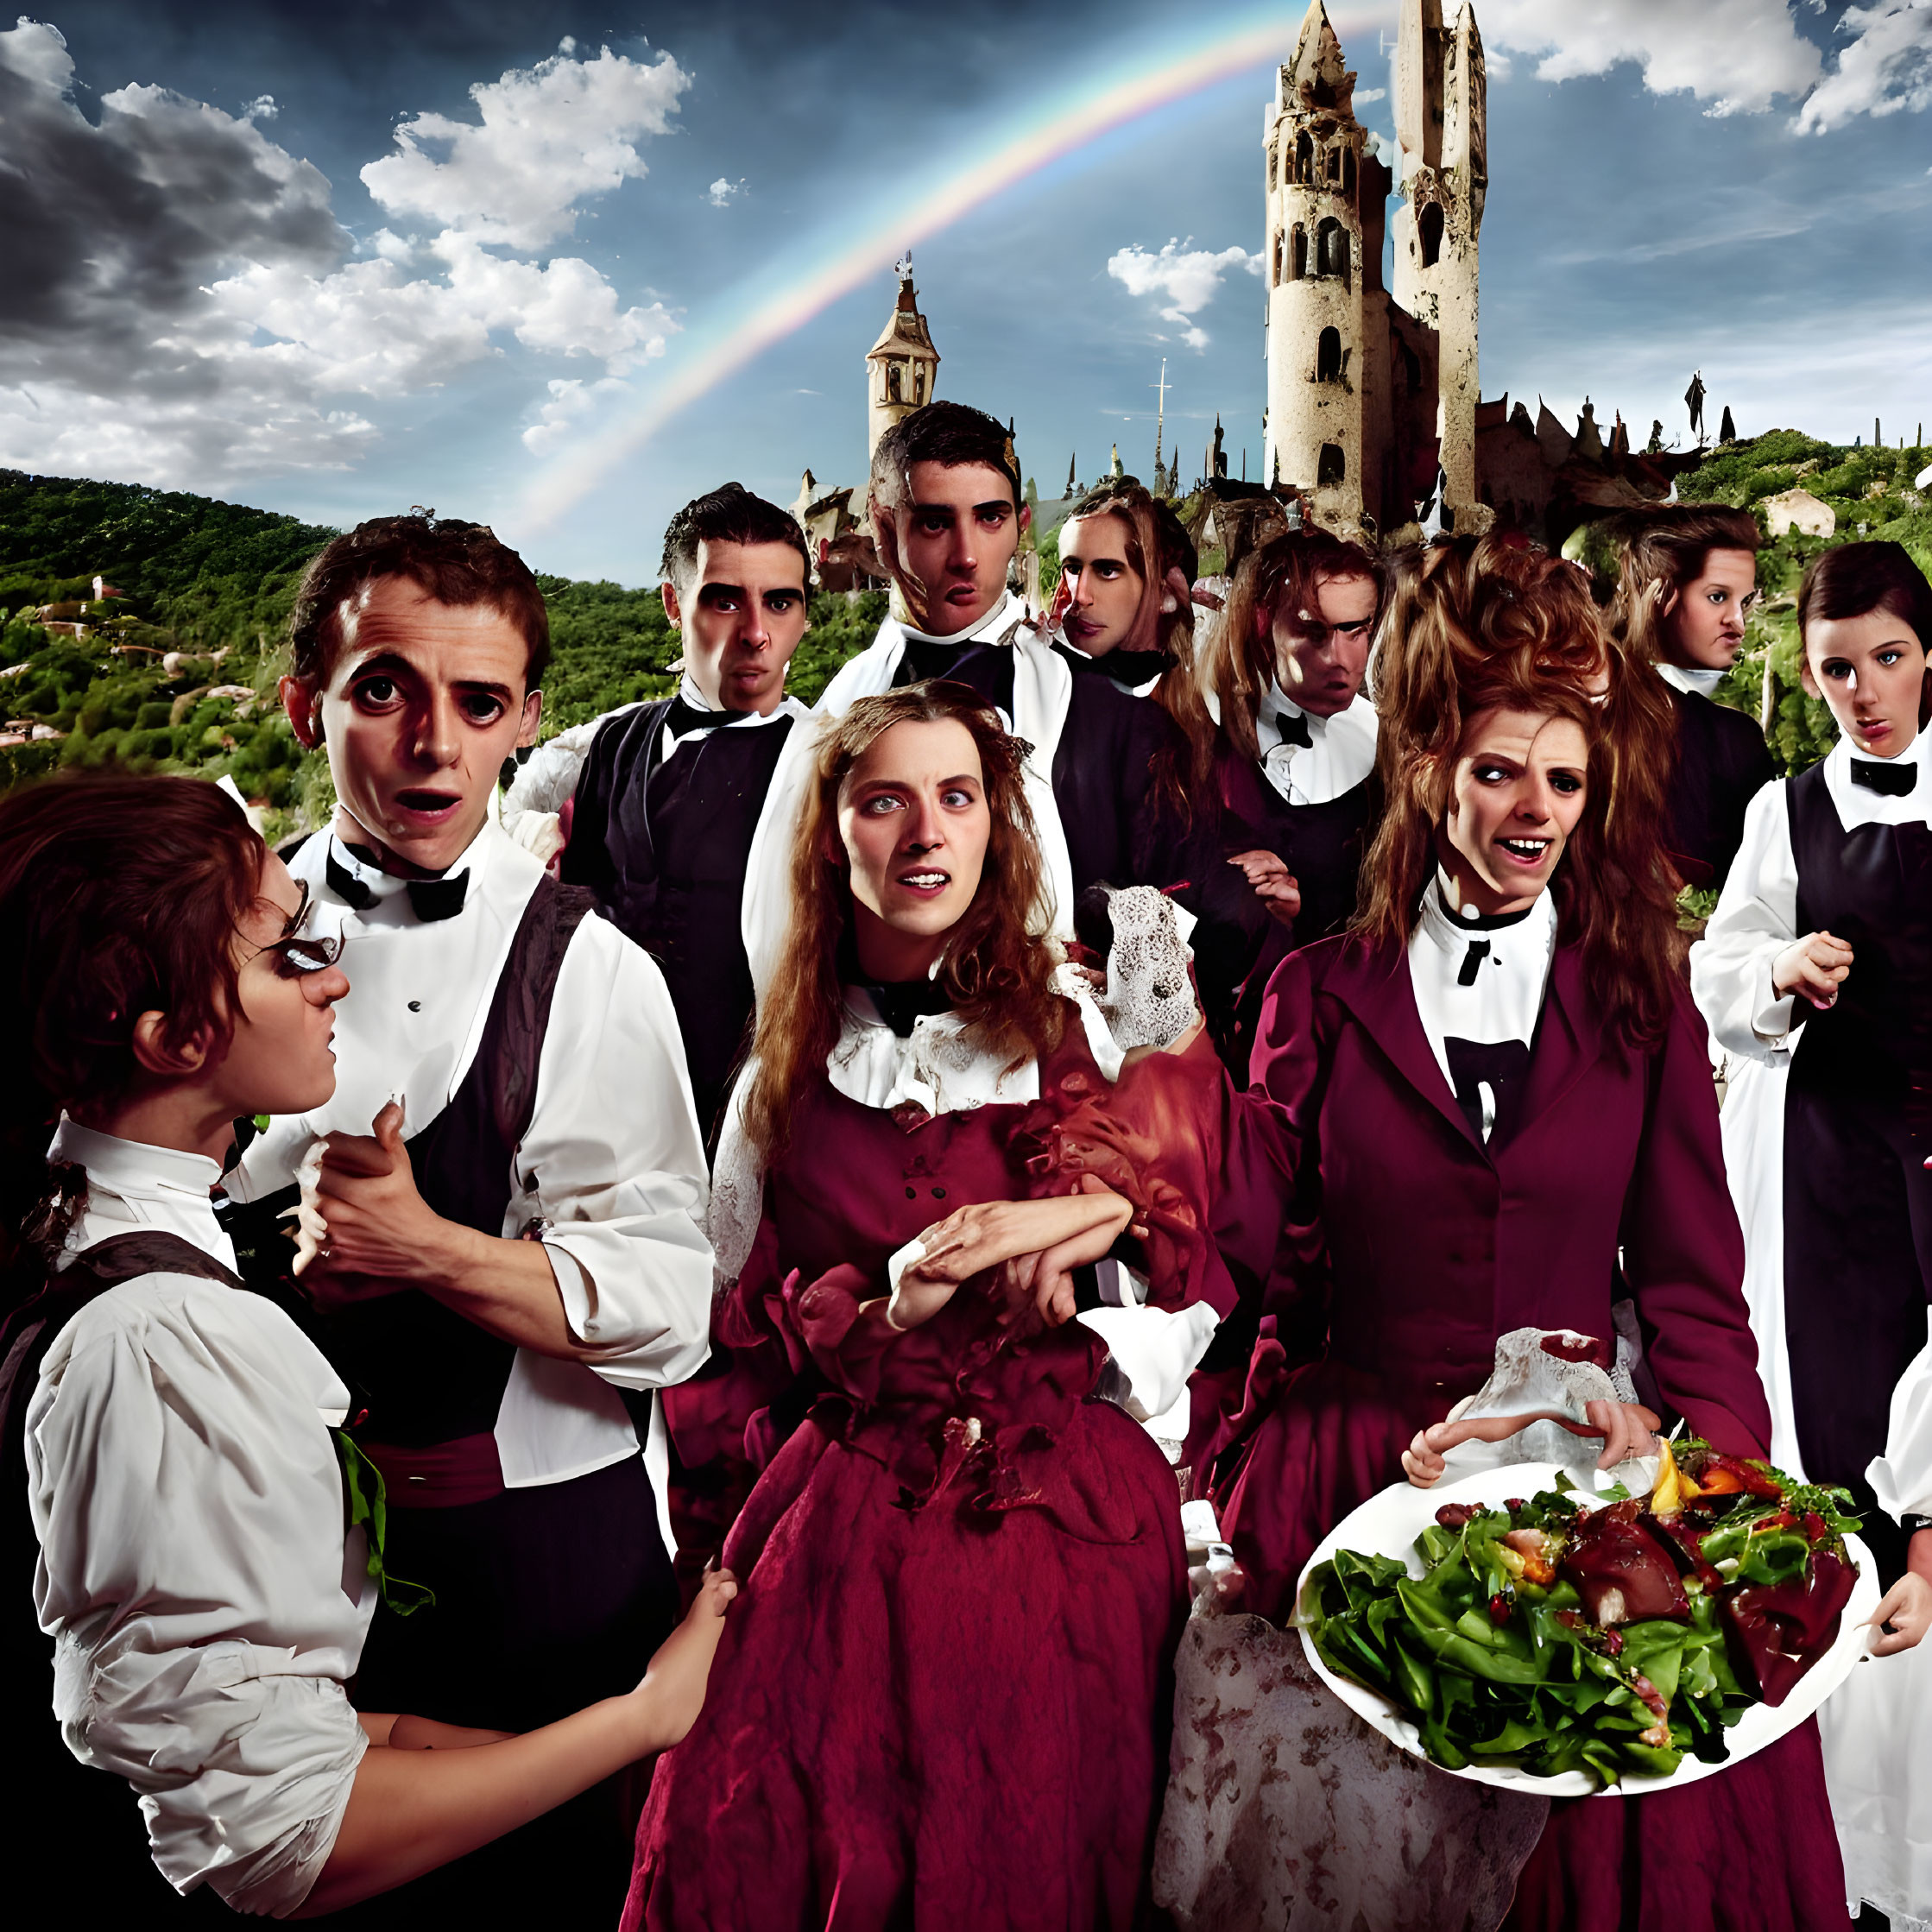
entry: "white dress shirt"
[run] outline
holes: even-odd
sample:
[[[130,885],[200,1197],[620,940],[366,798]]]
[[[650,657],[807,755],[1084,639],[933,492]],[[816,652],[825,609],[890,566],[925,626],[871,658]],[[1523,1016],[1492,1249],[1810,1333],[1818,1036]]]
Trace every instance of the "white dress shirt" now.
[[[268,1299],[196,1276],[154,1272],[105,1291],[66,1323],[46,1354],[25,1418],[28,1504],[41,1550],[35,1581],[35,1613],[55,1645],[53,1707],[68,1746],[82,1762],[124,1777],[140,1795],[156,1866],[180,1891],[205,1881],[237,1910],[286,1916],[305,1899],[331,1853],[367,1739],[345,1696],[376,1601],[361,1527],[344,1536],[342,1477],[329,1430],[342,1421],[350,1394],[325,1358]],[[67,1243],[70,1255],[115,1235],[152,1228],[179,1236],[232,1268],[235,1256],[209,1205],[218,1165],[197,1155],[121,1140],[63,1121],[49,1156],[86,1168],[88,1198]]]
[[[1426,893],[1408,953],[1412,987],[1424,1032],[1452,1092],[1455,1089],[1445,1041],[1451,1038],[1486,1044],[1520,1041],[1531,1045],[1545,996],[1556,939],[1556,912],[1548,889],[1512,924],[1477,928],[1451,914],[1447,902],[1455,896],[1448,880],[1440,873]],[[1483,1133],[1486,1141],[1496,1117],[1496,1095],[1483,1088]],[[1462,983],[1474,945],[1485,947],[1467,984]]]
[[[1306,712],[1275,685],[1262,698],[1255,724],[1262,774],[1291,807],[1327,803],[1359,786],[1373,771],[1376,757],[1378,720],[1373,706],[1358,692],[1345,709],[1327,718]],[[1280,725],[1290,718],[1304,718],[1310,739],[1307,747],[1284,741]]]
[[[616,1388],[657,1388],[691,1375],[707,1356],[711,1256],[703,1234],[706,1173],[675,1013],[656,963],[600,916],[579,924],[564,957],[540,1062],[533,1117],[513,1163],[502,1235],[515,1236],[538,1219],[571,1335],[602,1351],[592,1367],[518,1350],[495,1430],[505,1483],[513,1487],[565,1481],[637,1453],[636,1434]],[[313,1113],[274,1120],[228,1179],[230,1195],[249,1201],[287,1186],[313,1139],[335,1131],[365,1134],[388,1099],[401,1098],[406,1136],[426,1127],[454,1098],[478,1050],[496,988],[523,912],[543,874],[540,862],[489,824],[449,872],[470,874],[462,912],[435,923],[416,919],[403,881],[364,865],[328,833],[310,838],[289,868],[312,891],[306,931],[340,936],[351,990],[336,1008],[337,1092]],[[326,883],[330,850],[376,895],[365,911],[351,911]]]
[[[1778,954],[1803,935],[1797,930],[1798,874],[1791,842],[1786,780],[1765,785],[1747,806],[1741,846],[1702,940],[1690,951],[1692,994],[1715,1039],[1729,1051],[1759,1058],[1792,1050],[1799,1036],[1793,1026],[1795,994],[1777,997],[1772,988],[1772,969]],[[1918,773],[1913,790],[1903,796],[1884,795],[1853,783],[1851,744],[1841,739],[1822,762],[1825,785],[1846,833],[1868,824],[1898,824],[1926,822],[1932,812],[1932,736],[1922,731],[1889,762],[1912,762]]]
[[[1698,695],[1715,701],[1716,688],[1728,673],[1727,668],[1712,668],[1702,666],[1684,667],[1659,661],[1655,667],[1665,683],[1680,692],[1689,695]]]

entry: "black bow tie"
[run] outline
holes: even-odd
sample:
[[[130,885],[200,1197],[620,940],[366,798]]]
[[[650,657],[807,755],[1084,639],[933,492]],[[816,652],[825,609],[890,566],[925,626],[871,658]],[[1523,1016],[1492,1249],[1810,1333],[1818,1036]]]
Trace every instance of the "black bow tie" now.
[[[906,636],[903,655],[893,682],[898,685],[934,679],[950,679],[957,663],[969,647],[981,641],[969,639],[958,641]]]
[[[1466,988],[1474,983],[1481,963],[1489,957],[1492,950],[1491,942],[1487,939],[1470,940],[1457,976],[1458,986]]]
[[[1916,763],[1903,759],[1896,761],[1871,761],[1853,756],[1850,761],[1852,783],[1884,796],[1902,797],[1910,794],[1916,787]]]
[[[417,919],[433,923],[458,916],[464,908],[469,876],[468,868],[454,876],[407,881],[406,888]],[[338,860],[331,846],[325,856],[325,878],[331,891],[355,911],[364,911],[374,902],[374,890]],[[348,849],[365,863],[376,863],[375,856],[351,847]]]
[[[1305,748],[1311,747],[1311,735],[1306,713],[1297,711],[1294,715],[1283,714],[1277,716],[1273,722],[1280,743],[1294,744]]]
[[[1446,1036],[1443,1044],[1455,1097],[1478,1141],[1506,1139],[1513,1121],[1513,1104],[1531,1067],[1531,1046],[1519,1039],[1486,1044]],[[1491,1132],[1484,1135],[1482,1090],[1486,1085],[1490,1091]]]
[[[698,708],[679,696],[673,698],[666,714],[664,723],[679,740],[691,731],[715,729],[730,723],[737,714]]]
[[[951,1003],[937,979],[926,978],[912,982],[888,983],[865,982],[865,989],[869,993],[884,1020],[898,1038],[909,1038],[917,1019],[948,1012]]]
[[[1116,650],[1096,658],[1089,657],[1072,648],[1064,653],[1076,672],[1099,672],[1124,688],[1136,689],[1163,675],[1173,661],[1160,651],[1135,651]]]

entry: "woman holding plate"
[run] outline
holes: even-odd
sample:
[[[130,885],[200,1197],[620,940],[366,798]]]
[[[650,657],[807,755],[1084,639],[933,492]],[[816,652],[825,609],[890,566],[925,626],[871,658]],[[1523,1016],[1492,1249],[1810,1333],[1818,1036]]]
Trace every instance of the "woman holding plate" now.
[[[1611,1338],[1613,1295],[1632,1298],[1659,1404],[1727,1454],[1762,1456],[1770,1425],[1740,1288],[1742,1244],[1725,1181],[1704,1033],[1683,984],[1660,824],[1669,723],[1660,685],[1607,636],[1582,574],[1519,540],[1462,537],[1413,558],[1398,584],[1378,679],[1386,815],[1365,862],[1362,910],[1348,933],[1290,957],[1273,975],[1252,1064],[1272,1122],[1286,1197],[1239,1442],[1220,1459],[1215,1494],[1255,1611],[1284,1619],[1304,1563],[1329,1528],[1404,1474],[1404,1450],[1489,1377],[1499,1338],[1523,1328]],[[1814,1726],[1808,1723],[1692,1794],[1557,1803],[1519,1874],[1507,1925],[1600,1932],[1643,1925],[1799,1929],[1843,1922],[1844,1895]],[[1649,1447],[1651,1409],[1610,1400],[1591,1406],[1607,1466]],[[1466,1923],[1459,1899],[1441,1891],[1430,1903],[1444,1924]]]

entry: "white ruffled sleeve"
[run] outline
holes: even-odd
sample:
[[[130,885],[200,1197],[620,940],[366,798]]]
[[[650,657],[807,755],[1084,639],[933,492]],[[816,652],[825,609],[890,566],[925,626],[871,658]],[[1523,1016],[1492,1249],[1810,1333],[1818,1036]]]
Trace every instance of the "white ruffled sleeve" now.
[[[1795,996],[1777,997],[1772,991],[1772,969],[1778,954],[1799,936],[1796,927],[1797,872],[1790,839],[1785,781],[1763,786],[1747,806],[1741,846],[1702,938],[1692,948],[1689,962],[1693,996],[1713,1035],[1727,1051],[1763,1059],[1790,1046]]]
[[[1897,1520],[1910,1515],[1932,1516],[1932,1311],[1928,1311],[1929,1340],[1895,1385],[1891,1399],[1887,1438],[1884,1454],[1869,1463],[1866,1473],[1880,1506]]]
[[[345,1546],[340,1473],[324,1413],[340,1409],[347,1392],[314,1348],[272,1303],[207,1281],[157,1273],[112,1290],[81,1310],[50,1348],[25,1422],[30,1511],[41,1550],[34,1587],[39,1622],[55,1641],[54,1713],[78,1758],[126,1778],[140,1796],[156,1866],[180,1891],[206,1882],[237,1910],[283,1916],[301,1904],[329,1857],[367,1740],[345,1695],[375,1603],[359,1529]]]

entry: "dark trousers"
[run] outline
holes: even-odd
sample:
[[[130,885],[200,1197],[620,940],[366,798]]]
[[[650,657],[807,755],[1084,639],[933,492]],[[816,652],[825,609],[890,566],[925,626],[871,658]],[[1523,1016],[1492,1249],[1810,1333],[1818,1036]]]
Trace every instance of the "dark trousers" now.
[[[1784,1143],[1785,1319],[1797,1435],[1808,1476],[1850,1488],[1866,1523],[1863,1534],[1887,1586],[1903,1571],[1907,1538],[1901,1528],[1879,1509],[1865,1474],[1867,1463],[1885,1449],[1891,1393],[1902,1373],[1926,1343],[1929,1288],[1932,1288],[1932,1177],[1922,1165],[1929,1150],[1897,1101],[1804,1081],[1801,1060],[1786,1092]]]

